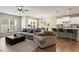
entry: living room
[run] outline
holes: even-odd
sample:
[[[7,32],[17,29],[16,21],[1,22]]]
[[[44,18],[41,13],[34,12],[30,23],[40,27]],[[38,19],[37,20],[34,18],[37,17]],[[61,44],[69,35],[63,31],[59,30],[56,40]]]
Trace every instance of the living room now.
[[[79,11],[78,12],[79,8],[78,6],[77,6],[0,6],[0,44],[1,42],[0,46],[0,50],[3,52],[58,52],[62,51],[60,52],[73,51],[79,51],[78,44],[79,46],[78,42],[79,44],[78,40],[79,42],[79,35],[78,37],[79,32],[78,30],[79,24],[78,20],[79,18],[79,13],[78,15]]]
[[[5,52],[6,50],[6,52],[10,51],[11,53],[12,51],[16,52],[14,51],[19,52],[17,51],[21,52],[25,52],[23,51],[28,52],[36,51],[33,49],[36,49],[38,51],[47,51],[44,49],[39,48],[37,44],[35,42],[34,44],[33,37],[36,32],[37,34],[41,32],[43,32],[45,29],[50,28],[47,30],[51,31],[52,30],[51,25],[52,27],[52,19],[54,19],[56,18],[51,16],[49,17],[48,18],[48,14],[47,14],[42,13],[45,9],[49,8],[50,11],[51,9],[50,8],[52,7],[44,7],[44,8],[40,6],[41,7],[37,7],[33,6],[35,7],[31,6],[0,6],[0,27],[1,31],[0,29],[0,35],[1,41],[0,42],[3,44],[0,45],[1,51]],[[16,44],[12,46],[7,46],[6,43],[7,40],[6,39],[7,36],[11,36],[15,34],[22,34],[27,36],[26,39],[31,39],[27,41],[26,41],[24,45],[24,42]],[[53,26],[56,26],[54,24],[55,20],[53,20]],[[49,49],[51,48],[46,48],[48,52],[48,49],[51,50]],[[51,12],[45,11],[45,13],[47,12],[49,13]],[[45,16],[46,17],[41,16],[44,14]],[[43,31],[40,30],[40,28],[43,30]],[[55,52],[55,48],[54,46],[54,50]],[[23,49],[20,48],[24,47],[23,48]],[[42,10],[43,10],[43,11],[39,11]],[[22,11],[21,9],[22,7]],[[49,25],[50,23],[50,27]],[[47,20],[44,20],[45,19]],[[27,33],[28,32],[30,33]],[[30,43],[27,43],[28,42]]]

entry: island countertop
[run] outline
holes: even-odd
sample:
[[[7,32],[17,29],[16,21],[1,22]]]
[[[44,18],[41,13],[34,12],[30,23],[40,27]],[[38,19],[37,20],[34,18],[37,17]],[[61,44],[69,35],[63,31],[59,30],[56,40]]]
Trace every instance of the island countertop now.
[[[79,28],[55,28],[58,29],[74,29],[79,30]]]
[[[77,33],[76,40],[79,41],[79,28],[54,28],[57,29],[61,29],[65,30],[69,29],[72,30],[70,29],[75,30],[77,31],[76,35]]]

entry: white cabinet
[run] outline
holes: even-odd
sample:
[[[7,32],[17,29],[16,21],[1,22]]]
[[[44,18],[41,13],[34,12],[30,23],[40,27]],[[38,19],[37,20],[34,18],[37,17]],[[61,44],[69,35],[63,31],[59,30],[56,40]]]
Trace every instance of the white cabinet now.
[[[79,17],[71,17],[71,24],[79,24]]]
[[[57,24],[70,24],[70,17],[63,17],[58,19],[57,20]]]
[[[63,17],[58,19],[57,20],[57,24],[79,24],[79,17]]]
[[[62,20],[63,22],[62,18],[58,18],[60,19],[57,19],[56,24],[62,24]]]

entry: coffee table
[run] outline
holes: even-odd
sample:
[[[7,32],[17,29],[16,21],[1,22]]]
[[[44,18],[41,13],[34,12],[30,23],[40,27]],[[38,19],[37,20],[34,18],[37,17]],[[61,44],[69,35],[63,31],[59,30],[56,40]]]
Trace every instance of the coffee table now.
[[[7,43],[11,45],[13,45],[17,43],[21,42],[25,40],[25,35],[21,35],[15,34],[18,36],[15,37],[14,35],[8,36],[5,37],[6,44]]]

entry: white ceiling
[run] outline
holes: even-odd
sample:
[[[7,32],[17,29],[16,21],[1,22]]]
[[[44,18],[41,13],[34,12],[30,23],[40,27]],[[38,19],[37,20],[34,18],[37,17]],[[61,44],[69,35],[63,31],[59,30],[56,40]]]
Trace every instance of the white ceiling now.
[[[67,15],[68,13],[68,9],[71,8],[72,8],[71,13],[72,14],[74,14],[79,13],[79,7],[77,6],[24,6],[24,9],[28,9],[29,11],[25,13],[19,13],[17,10],[17,6],[0,6],[0,12],[14,15],[23,16],[28,16],[41,17],[54,16],[58,15],[56,16]],[[58,13],[55,12],[58,11]]]

